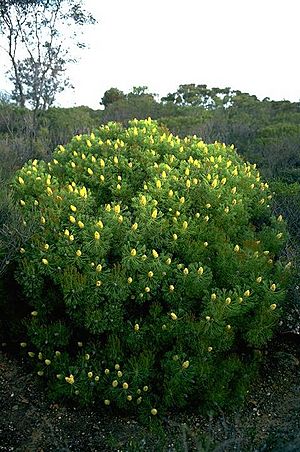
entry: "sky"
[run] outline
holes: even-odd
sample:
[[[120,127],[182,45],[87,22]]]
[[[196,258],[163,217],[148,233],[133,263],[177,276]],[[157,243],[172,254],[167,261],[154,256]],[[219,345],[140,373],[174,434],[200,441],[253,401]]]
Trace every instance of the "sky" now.
[[[88,105],[93,108],[100,108],[99,102],[105,91],[113,86],[127,92],[134,86],[148,86],[150,91],[162,96],[175,91],[179,85],[187,83],[206,84],[210,87],[229,87],[256,95],[261,99],[268,97],[274,100],[286,99],[292,101],[300,101],[300,60],[299,56],[300,32],[299,21],[300,5],[298,0],[147,0],[85,0],[85,7],[97,18],[98,23],[85,32],[84,39],[89,47],[82,52],[80,61],[72,66],[68,72],[75,89],[66,91],[58,97],[58,106]],[[0,80],[3,85],[3,74]]]

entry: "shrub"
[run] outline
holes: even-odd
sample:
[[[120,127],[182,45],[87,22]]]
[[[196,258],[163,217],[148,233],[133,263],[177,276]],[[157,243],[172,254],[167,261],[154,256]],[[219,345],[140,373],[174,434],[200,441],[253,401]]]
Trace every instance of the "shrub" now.
[[[39,225],[30,243],[20,249],[16,276],[33,310],[26,323],[28,337],[22,345],[36,366],[37,374],[46,378],[52,395],[58,398],[74,398],[83,403],[98,401],[104,406],[110,405],[150,417],[166,409],[197,405],[202,407],[227,406],[243,397],[261,349],[271,338],[281,313],[290,264],[285,267],[278,256],[286,235],[281,215],[277,219],[271,215],[269,186],[262,182],[255,166],[243,162],[234,149],[219,143],[207,145],[195,137],[180,140],[150,120],[132,121],[127,129],[113,122],[87,135],[76,135],[68,145],[57,148],[50,163],[29,161],[16,176],[14,184],[17,198],[26,219],[30,217]]]
[[[4,175],[0,168],[0,309],[1,313],[0,320],[0,341],[4,342],[8,340],[15,343],[19,332],[23,335],[24,331],[20,324],[20,320],[28,310],[28,306],[21,301],[19,297],[19,291],[16,282],[13,277],[14,269],[16,265],[15,259],[19,252],[20,247],[27,241],[29,241],[33,233],[33,225],[31,221],[25,222],[22,217],[22,213],[16,204],[11,190],[9,185],[11,181],[7,178],[7,171]]]

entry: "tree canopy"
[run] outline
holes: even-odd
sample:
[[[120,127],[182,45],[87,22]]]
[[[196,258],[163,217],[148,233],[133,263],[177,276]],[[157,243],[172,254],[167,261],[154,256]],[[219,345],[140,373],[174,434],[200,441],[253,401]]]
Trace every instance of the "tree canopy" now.
[[[76,60],[71,55],[76,47],[82,48],[86,45],[79,39],[80,33],[79,28],[85,25],[94,24],[95,20],[91,14],[83,9],[82,0],[0,0],[0,23],[1,43],[2,50],[8,55],[11,66],[7,75],[13,86],[12,98],[20,107],[28,106],[34,110],[44,110],[53,104],[58,93],[64,90],[70,83],[69,78],[65,75],[68,64]]]

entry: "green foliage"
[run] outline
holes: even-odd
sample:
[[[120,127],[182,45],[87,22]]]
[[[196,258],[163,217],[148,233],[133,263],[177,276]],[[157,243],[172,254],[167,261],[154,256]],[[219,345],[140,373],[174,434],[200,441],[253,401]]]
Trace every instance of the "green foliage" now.
[[[163,102],[171,102],[177,105],[186,106],[199,106],[206,109],[214,109],[218,108],[225,107],[231,104],[236,93],[229,88],[228,87],[223,89],[217,88],[213,88],[209,89],[205,84],[202,85],[188,84],[179,85],[178,90],[174,93],[170,93],[165,97],[161,98]]]
[[[150,120],[133,120],[127,129],[113,122],[87,135],[76,135],[66,147],[58,146],[51,162],[29,161],[17,174],[14,183],[16,200],[26,220],[32,218],[37,228],[30,242],[20,248],[16,276],[32,308],[32,313],[26,320],[28,337],[22,345],[36,366],[38,374],[46,377],[52,396],[75,399],[86,404],[96,400],[103,405],[139,413],[144,418],[152,417],[166,409],[190,406],[229,406],[244,396],[257,361],[252,350],[266,346],[280,318],[289,272],[278,257],[286,238],[285,225],[280,215],[276,220],[270,209],[271,195],[267,184],[262,182],[255,166],[243,161],[233,147],[218,143],[207,145],[195,137],[180,139]]]
[[[75,61],[70,55],[75,46],[79,48],[85,47],[85,43],[78,41],[79,29],[88,24],[94,24],[95,20],[92,15],[83,9],[82,0],[57,0],[53,1],[43,0],[14,0],[0,2],[0,33],[3,38],[1,47],[7,54],[11,67],[7,74],[13,85],[11,96],[20,107],[30,106],[34,113],[46,109],[53,104],[57,95],[71,84],[65,74],[68,64]],[[72,38],[71,43],[67,46],[68,36]]]
[[[9,181],[0,173],[0,308],[1,312],[0,323],[0,340],[4,342],[10,340],[12,343],[16,341],[20,332],[24,333],[24,328],[21,327],[20,320],[28,311],[28,306],[21,302],[21,297],[16,282],[13,277],[13,273],[15,269],[15,260],[20,248],[31,236],[33,232],[33,226],[30,220],[26,223],[23,219],[23,215],[17,207],[12,193],[9,186]]]
[[[98,112],[91,109],[91,108],[80,106],[81,107],[67,108],[58,108],[54,107],[49,109],[41,115],[40,121],[43,129],[39,132],[41,136],[43,130],[44,135],[47,149],[52,150],[59,144],[66,143],[76,134],[83,133],[87,133],[99,123]]]
[[[105,92],[102,98],[100,103],[106,108],[111,104],[117,101],[122,100],[126,97],[125,96],[124,92],[116,88],[111,88]]]
[[[154,100],[152,96],[147,94],[143,95],[133,94],[128,94],[127,98],[117,100],[109,104],[104,110],[102,118],[103,122],[117,121],[126,124],[130,120],[134,118],[142,119],[146,118],[150,116],[156,119],[162,115],[163,106]]]

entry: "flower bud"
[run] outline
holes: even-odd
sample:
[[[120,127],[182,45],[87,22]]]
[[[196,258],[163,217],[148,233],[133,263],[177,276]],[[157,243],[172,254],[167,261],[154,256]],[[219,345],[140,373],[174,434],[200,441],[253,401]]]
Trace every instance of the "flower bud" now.
[[[68,377],[65,377],[65,381],[70,384],[74,384],[74,382],[75,380],[73,375],[72,374]]]
[[[121,209],[119,204],[115,206],[114,207],[114,212],[117,214],[121,213],[120,212],[120,208]]]
[[[146,198],[143,194],[140,199],[140,204],[141,206],[145,206],[147,202]]]

